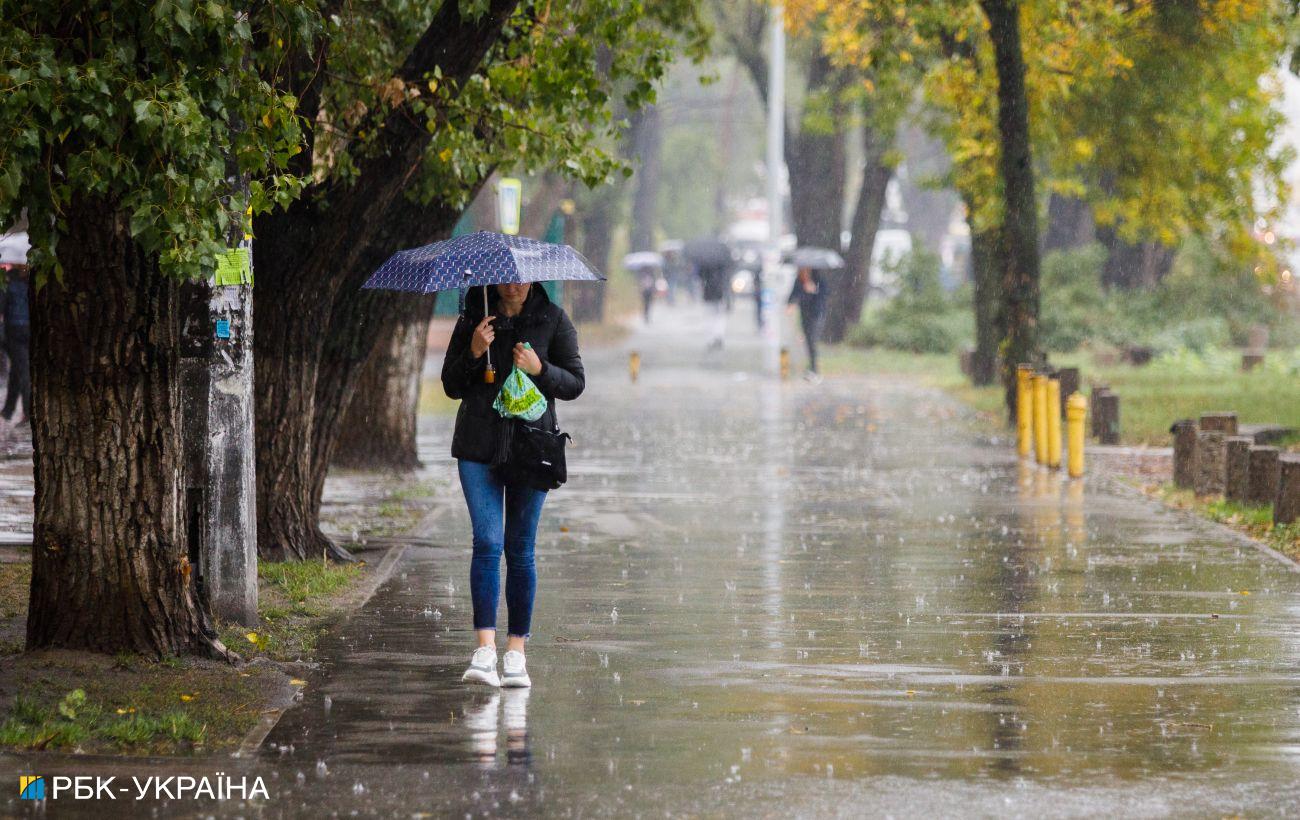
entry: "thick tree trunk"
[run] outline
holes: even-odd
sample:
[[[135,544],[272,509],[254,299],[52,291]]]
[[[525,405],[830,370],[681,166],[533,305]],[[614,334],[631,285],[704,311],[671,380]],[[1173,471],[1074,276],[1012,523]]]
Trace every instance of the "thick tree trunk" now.
[[[339,429],[332,461],[335,465],[359,469],[411,470],[419,466],[416,444],[416,423],[427,336],[433,305],[433,298],[411,295],[394,306],[398,314],[392,334],[381,341],[361,368],[356,385]]]
[[[662,135],[662,124],[659,109],[655,106],[651,106],[636,114],[640,124],[636,130],[635,157],[629,251],[652,251],[655,247],[655,230],[657,226],[657,204],[661,171]]]
[[[1156,242],[1128,243],[1120,238],[1115,228],[1111,226],[1098,226],[1096,233],[1097,238],[1107,250],[1107,257],[1103,265],[1102,278],[1105,287],[1126,290],[1153,289],[1173,267],[1174,249]]]
[[[786,159],[789,172],[790,194],[794,232],[800,245],[822,247],[838,251],[841,247],[842,218],[847,180],[845,108],[838,85],[826,86],[832,79],[828,58],[820,56],[814,59],[810,71],[809,87],[831,95],[833,130],[827,132],[805,128],[789,136],[786,142]]]
[[[145,255],[130,239],[126,217],[109,202],[81,200],[67,211],[68,232],[60,238],[58,255],[64,271],[61,281],[51,280],[35,292],[31,354],[34,383],[33,429],[35,492],[32,575],[27,631],[27,648],[66,647],[113,653],[229,655],[216,636],[191,581],[194,560],[187,553],[181,509],[179,415],[179,283],[159,274],[156,259]]]
[[[1005,399],[1009,415],[1015,413],[1015,381],[1017,364],[1038,362],[1040,357],[1038,337],[1040,267],[1037,217],[1025,81],[1025,70],[1020,35],[1019,2],[1015,0],[980,0],[989,23],[998,80],[998,126],[1000,142],[1000,173],[1003,181],[1005,258],[1006,267],[1003,273],[1003,314],[1006,331],[1002,369]]]
[[[973,288],[972,300],[975,324],[975,351],[973,356],[971,377],[973,384],[983,386],[993,384],[998,374],[998,348],[1006,332],[1001,319],[1001,272],[1004,268],[1003,256],[1005,247],[1000,226],[971,230],[971,257]]]
[[[422,208],[400,197],[394,201],[359,258],[357,266],[343,277],[341,291],[332,308],[317,379],[311,442],[309,514],[318,522],[327,470],[334,461],[347,410],[368,363],[382,371],[389,366],[382,361],[389,349],[387,344],[408,321],[421,321],[427,327],[435,297],[409,293],[360,290],[370,273],[398,249],[431,243],[449,236],[462,212],[437,201]],[[399,380],[389,381],[386,386],[394,391],[376,399],[376,403],[386,406],[381,415],[392,420],[404,413],[407,420],[396,423],[387,431],[392,452],[415,451],[415,406],[409,401],[409,388]],[[418,352],[405,350],[407,356],[423,358],[424,335],[409,342],[412,347],[418,344]],[[404,458],[401,464],[386,465],[399,469],[410,462]],[[406,442],[395,441],[405,434]]]
[[[1080,247],[1086,245],[1094,240],[1095,229],[1090,205],[1083,199],[1052,193],[1048,199],[1047,223],[1043,238],[1043,253]]]
[[[254,309],[259,321],[255,378],[257,396],[256,408],[258,543],[260,557],[271,560],[328,556],[351,558],[320,531],[317,519],[318,473],[327,467],[315,464],[321,438],[333,439],[317,426],[318,379],[335,302],[340,293],[354,293],[360,282],[347,289],[348,276],[361,276],[374,267],[367,262],[394,249],[356,240],[360,226],[381,226],[406,204],[400,199],[408,177],[417,169],[430,137],[421,120],[404,107],[388,114],[375,151],[358,161],[358,178],[347,187],[334,180],[320,190],[312,189],[286,212],[271,213],[254,220],[259,246]],[[408,82],[419,82],[435,65],[441,68],[445,84],[456,86],[472,75],[518,4],[517,0],[489,0],[485,12],[477,18],[462,18],[459,3],[442,4],[396,74]],[[349,393],[330,383],[325,392],[342,400]],[[369,355],[369,346],[355,357],[358,363]]]
[[[887,186],[893,174],[892,168],[885,164],[884,157],[892,141],[868,126],[864,131],[865,150],[863,178],[852,219],[851,237],[845,260],[846,270],[838,277],[840,281],[828,306],[822,335],[827,342],[841,342],[848,331],[860,321],[863,308],[868,295],[872,254],[885,203]]]
[[[607,271],[612,275],[619,275],[610,265],[612,242],[618,208],[617,193],[611,190],[601,193],[595,202],[590,204],[580,219],[581,250],[584,255],[598,270]],[[580,284],[568,289],[573,322],[602,322],[605,316],[605,286],[593,284]]]

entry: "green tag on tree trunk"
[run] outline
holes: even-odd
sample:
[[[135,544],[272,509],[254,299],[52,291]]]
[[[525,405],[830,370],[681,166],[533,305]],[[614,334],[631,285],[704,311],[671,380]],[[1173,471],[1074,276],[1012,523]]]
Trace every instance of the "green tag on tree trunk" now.
[[[215,274],[215,284],[219,286],[253,284],[253,278],[250,255],[248,249],[243,247],[230,249],[218,256]]]

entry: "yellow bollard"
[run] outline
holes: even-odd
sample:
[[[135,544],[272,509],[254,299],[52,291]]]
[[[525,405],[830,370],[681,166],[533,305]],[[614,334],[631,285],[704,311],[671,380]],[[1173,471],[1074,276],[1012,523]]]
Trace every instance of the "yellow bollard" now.
[[[1022,364],[1017,366],[1016,379],[1017,443],[1018,454],[1022,457],[1029,457],[1032,447],[1032,430],[1033,416],[1031,383],[1032,369],[1030,365]]]
[[[1071,478],[1077,478],[1082,476],[1084,472],[1084,447],[1085,423],[1087,412],[1087,399],[1081,394],[1076,392],[1067,399],[1068,473]]]
[[[1048,441],[1047,446],[1047,465],[1053,469],[1059,469],[1061,465],[1062,448],[1061,427],[1060,381],[1056,378],[1047,378],[1047,412],[1046,416]]]
[[[1035,452],[1037,464],[1046,465],[1048,457],[1047,450],[1048,435],[1047,430],[1047,391],[1046,387],[1047,377],[1043,375],[1034,375],[1032,379],[1033,389],[1033,418],[1035,441]]]
[[[639,353],[633,350],[629,356],[629,371],[632,383],[635,383],[638,379],[641,361]]]
[[[780,350],[780,376],[782,380],[788,380],[790,373],[790,353],[788,348],[782,347]]]

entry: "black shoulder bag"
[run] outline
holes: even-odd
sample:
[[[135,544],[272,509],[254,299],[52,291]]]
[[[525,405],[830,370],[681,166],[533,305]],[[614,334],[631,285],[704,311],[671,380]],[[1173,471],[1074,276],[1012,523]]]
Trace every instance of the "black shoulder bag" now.
[[[504,435],[499,448],[498,462],[494,465],[502,482],[508,486],[524,486],[543,491],[555,490],[567,481],[565,446],[572,436],[557,429],[552,430],[530,427],[516,419],[502,426]]]

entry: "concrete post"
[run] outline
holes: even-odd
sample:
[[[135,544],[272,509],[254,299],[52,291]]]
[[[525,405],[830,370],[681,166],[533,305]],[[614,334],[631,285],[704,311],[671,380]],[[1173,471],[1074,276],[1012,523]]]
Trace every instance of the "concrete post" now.
[[[1272,446],[1251,446],[1249,450],[1248,481],[1247,499],[1249,503],[1260,505],[1272,504],[1277,496],[1279,477],[1279,448]]]
[[[188,282],[182,290],[181,362],[182,434],[187,550],[199,593],[216,617],[246,625],[257,624],[257,575],[255,458],[253,398],[253,275],[251,214],[245,212],[249,198],[249,179],[240,173],[233,155],[227,158],[229,189],[228,206],[235,215],[227,237],[228,249],[218,259],[213,279]]]
[[[1057,378],[1060,384],[1060,394],[1062,398],[1062,420],[1066,418],[1067,414],[1069,397],[1073,395],[1078,391],[1080,384],[1080,373],[1078,368],[1068,367],[1058,369]]]
[[[1173,448],[1173,481],[1176,488],[1193,489],[1195,480],[1194,465],[1197,431],[1196,421],[1189,419],[1183,419],[1174,423],[1171,429],[1174,441]]]
[[[1220,431],[1226,436],[1238,436],[1238,420],[1235,412],[1215,412],[1201,415],[1198,428],[1202,431]]]
[[[1203,430],[1198,433],[1196,449],[1194,491],[1199,496],[1221,495],[1224,489],[1226,470],[1225,434],[1217,430]]]
[[[1118,445],[1120,441],[1120,408],[1118,395],[1107,390],[1098,394],[1095,401],[1094,412],[1099,431],[1098,435],[1101,445]]]
[[[1279,457],[1279,482],[1277,494],[1274,504],[1274,525],[1292,524],[1300,518],[1300,455],[1288,454]]]
[[[1249,451],[1253,444],[1253,439],[1245,436],[1232,436],[1225,440],[1226,451],[1225,484],[1225,496],[1228,500],[1243,503],[1247,501],[1249,485]]]
[[[1094,384],[1091,389],[1088,406],[1092,408],[1092,412],[1090,422],[1090,436],[1095,439],[1100,438],[1101,434],[1101,421],[1098,408],[1098,398],[1102,393],[1109,392],[1108,386],[1101,384]]]

